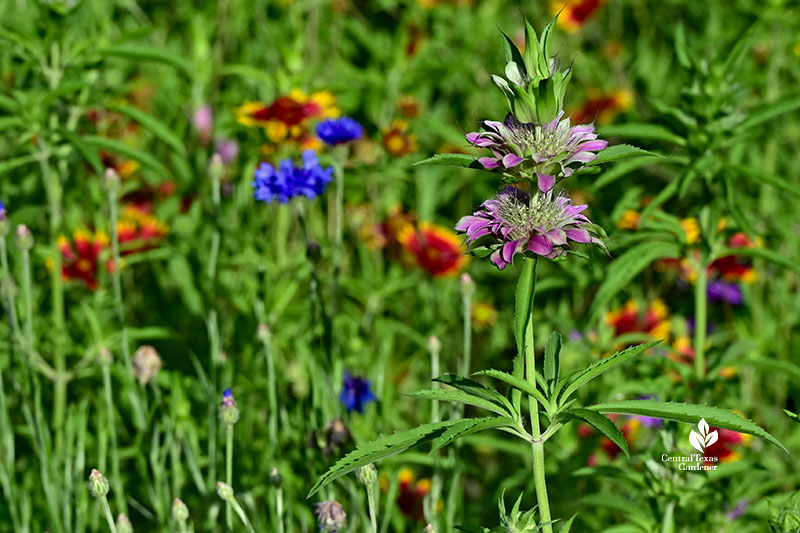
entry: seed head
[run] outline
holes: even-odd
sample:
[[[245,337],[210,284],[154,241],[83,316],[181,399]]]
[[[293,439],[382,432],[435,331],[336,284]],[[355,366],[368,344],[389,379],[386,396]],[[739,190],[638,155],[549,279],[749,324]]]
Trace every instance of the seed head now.
[[[136,351],[133,360],[133,373],[140,385],[144,386],[155,378],[163,365],[162,360],[154,347],[149,345],[142,345]]]
[[[321,531],[331,533],[337,533],[345,526],[347,516],[341,504],[333,500],[317,503],[315,512],[317,516],[319,526]]]

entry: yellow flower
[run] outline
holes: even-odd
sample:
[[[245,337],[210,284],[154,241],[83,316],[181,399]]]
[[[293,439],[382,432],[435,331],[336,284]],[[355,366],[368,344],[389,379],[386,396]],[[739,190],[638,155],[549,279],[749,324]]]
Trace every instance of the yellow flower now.
[[[493,327],[497,322],[497,312],[491,302],[485,301],[477,301],[472,304],[471,315],[474,328],[480,331]]]
[[[617,223],[618,228],[624,230],[635,230],[637,227],[640,219],[640,215],[637,211],[628,209],[623,214],[621,218]]]
[[[681,225],[684,231],[686,236],[686,240],[688,244],[693,244],[698,241],[700,234],[700,227],[697,219],[693,218],[686,218],[681,220]]]

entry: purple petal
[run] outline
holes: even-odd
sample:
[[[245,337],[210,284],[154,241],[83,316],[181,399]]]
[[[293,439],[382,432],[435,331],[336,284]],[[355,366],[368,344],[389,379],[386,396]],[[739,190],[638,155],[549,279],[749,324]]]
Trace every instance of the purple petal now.
[[[466,134],[466,140],[471,144],[481,147],[485,147],[492,146],[496,145],[496,142],[490,138],[479,132],[474,132]]]
[[[545,256],[552,252],[553,248],[553,244],[549,238],[543,235],[537,234],[532,237],[528,242],[527,248],[534,253]]]
[[[592,140],[583,143],[577,146],[576,151],[598,151],[604,149],[608,146],[608,142],[604,140]]]
[[[555,182],[555,177],[553,176],[540,173],[537,173],[538,185],[539,189],[543,192],[548,192],[553,186]]]
[[[567,236],[565,231],[559,228],[557,228],[548,232],[547,235],[548,237],[554,245],[565,245],[567,242]]]
[[[489,259],[497,266],[499,270],[503,270],[508,264],[503,260],[500,248],[498,250],[492,253]]]
[[[506,169],[511,168],[521,163],[523,159],[515,154],[511,153],[504,156],[502,161],[504,166]]]
[[[487,169],[493,169],[498,167],[499,163],[497,159],[489,157],[482,157],[477,160]]]
[[[588,231],[580,228],[570,228],[565,230],[566,235],[572,240],[581,243],[587,243],[591,242],[591,236]]]
[[[512,241],[505,244],[502,249],[502,256],[503,260],[507,263],[511,263],[513,261],[513,257],[516,252],[518,244],[518,241]]]

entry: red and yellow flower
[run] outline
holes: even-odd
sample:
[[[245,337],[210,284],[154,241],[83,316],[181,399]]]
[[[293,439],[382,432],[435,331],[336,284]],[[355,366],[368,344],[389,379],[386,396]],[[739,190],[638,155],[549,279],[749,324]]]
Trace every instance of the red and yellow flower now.
[[[590,91],[586,102],[579,108],[572,111],[571,116],[571,122],[574,124],[581,124],[594,122],[601,125],[608,124],[612,122],[616,116],[630,108],[633,97],[629,90],[619,89],[610,93],[604,93],[597,91]]]
[[[382,144],[387,153],[393,156],[398,157],[410,154],[417,150],[417,143],[416,136],[408,131],[409,126],[407,122],[396,120],[389,129],[383,131]]]
[[[410,261],[435,277],[451,277],[458,274],[468,261],[461,238],[450,229],[430,223],[422,223],[416,226],[409,224],[399,232],[398,239]]]
[[[83,282],[89,289],[94,290],[98,287],[98,267],[101,253],[108,247],[109,239],[106,233],[102,231],[91,232],[84,229],[74,230],[71,243],[66,236],[59,236],[58,243],[62,259],[61,273],[64,280],[77,280]]]
[[[569,32],[576,32],[581,29],[587,21],[605,2],[605,0],[565,0],[555,0],[551,2],[551,9],[554,14],[561,12],[558,21],[558,25]]]
[[[741,459],[741,446],[749,446],[752,439],[751,435],[746,434],[726,429],[710,428],[718,432],[718,440],[713,444],[709,446],[705,449],[706,462],[715,464],[733,462]],[[713,457],[717,457],[717,461],[713,461]]]
[[[605,317],[605,322],[613,328],[615,336],[619,336],[631,333],[645,333],[656,339],[666,338],[670,334],[671,325],[669,318],[669,310],[661,299],[655,299],[644,312],[640,312],[638,303],[632,300],[627,303],[624,307],[608,312]]]

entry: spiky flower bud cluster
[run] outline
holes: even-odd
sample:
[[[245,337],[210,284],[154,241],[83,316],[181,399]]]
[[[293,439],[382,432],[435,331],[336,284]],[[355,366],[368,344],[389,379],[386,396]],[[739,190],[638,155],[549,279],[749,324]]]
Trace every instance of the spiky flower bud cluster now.
[[[17,247],[21,250],[26,251],[30,250],[33,246],[34,240],[33,236],[29,228],[24,224],[19,224],[16,228],[15,239],[15,243]]]
[[[236,424],[240,417],[240,413],[232,391],[229,389],[225,389],[219,409],[219,416],[222,423],[227,426],[232,426]]]
[[[180,524],[184,524],[189,518],[189,510],[185,503],[179,498],[175,498],[172,503],[171,512],[172,519],[176,522]]]
[[[228,503],[234,499],[234,491],[232,487],[226,483],[219,481],[217,484],[217,493],[220,498]]]
[[[377,470],[374,464],[369,464],[359,468],[356,472],[356,476],[359,481],[366,486],[370,486],[374,485],[377,481]]]
[[[92,495],[97,498],[101,498],[106,496],[110,489],[109,482],[105,476],[96,469],[93,469],[90,474],[89,479],[89,489]]]
[[[118,515],[116,522],[117,533],[133,533],[133,527],[131,522],[127,515],[123,513]]]

